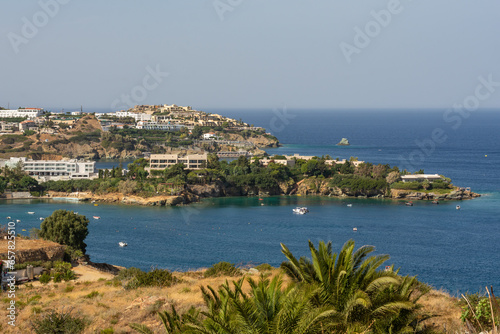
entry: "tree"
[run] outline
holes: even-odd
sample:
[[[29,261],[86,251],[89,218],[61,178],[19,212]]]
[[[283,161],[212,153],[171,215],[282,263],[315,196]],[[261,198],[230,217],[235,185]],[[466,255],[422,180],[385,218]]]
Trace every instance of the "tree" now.
[[[284,289],[282,277],[276,276],[271,280],[261,276],[258,282],[249,277],[250,292],[246,293],[243,288],[244,278],[231,283],[227,281],[216,290],[210,286],[201,288],[207,311],[201,312],[193,308],[180,316],[172,305],[172,311],[158,312],[166,333],[262,333],[291,334],[295,333],[310,334],[319,333],[330,328],[332,321],[331,317],[334,312],[323,307],[315,307],[310,303],[311,289],[303,289],[292,284]],[[131,324],[130,327],[141,333],[154,333],[145,325]],[[206,316],[203,320],[200,315]]]
[[[81,250],[85,255],[86,247],[84,241],[88,233],[88,228],[87,228],[89,221],[85,216],[76,214],[72,211],[62,210],[56,210],[42,222],[41,226],[40,237],[44,239],[53,241],[68,246],[74,250]]]
[[[386,180],[388,184],[392,184],[400,180],[400,175],[399,171],[391,171],[386,178]]]
[[[398,276],[391,266],[389,270],[380,271],[379,267],[390,257],[386,255],[367,256],[374,251],[374,246],[363,246],[354,252],[355,245],[353,240],[348,240],[338,254],[332,252],[332,243],[320,242],[317,250],[309,240],[312,261],[304,257],[297,260],[285,245],[281,244],[283,252],[289,261],[281,264],[282,269],[296,282],[308,284],[318,287],[316,294],[311,299],[319,306],[330,306],[335,312],[335,316],[343,321],[336,324],[335,328],[339,333],[360,332],[368,330],[374,322],[378,325],[377,333],[401,333],[405,332],[418,333],[419,323],[429,317],[419,312],[420,305],[416,303],[419,297],[428,291],[413,277],[404,277]]]
[[[192,129],[192,133],[191,135],[193,139],[198,139],[203,134],[203,130],[201,126],[197,125]]]
[[[349,161],[345,161],[345,162],[340,169],[340,173],[345,174],[352,174],[354,172],[354,168]]]

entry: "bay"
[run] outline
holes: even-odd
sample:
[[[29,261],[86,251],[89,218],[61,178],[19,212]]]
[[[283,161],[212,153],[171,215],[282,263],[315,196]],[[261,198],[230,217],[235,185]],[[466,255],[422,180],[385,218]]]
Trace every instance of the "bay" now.
[[[329,154],[333,157],[348,158],[354,155],[361,160],[402,166],[411,153],[422,152],[424,158],[411,164],[415,171],[422,168],[428,173],[440,173],[452,178],[454,184],[472,187],[473,191],[483,194],[482,198],[459,202],[448,202],[437,205],[420,202],[409,208],[399,201],[364,199],[341,199],[314,197],[295,197],[243,198],[207,199],[193,205],[172,208],[111,205],[32,200],[0,201],[0,219],[9,216],[22,221],[17,225],[17,232],[24,233],[40,225],[39,217],[46,217],[59,208],[77,211],[90,219],[87,251],[94,261],[149,269],[152,265],[177,271],[206,267],[216,262],[225,261],[241,264],[266,262],[277,267],[285,258],[280,251],[280,242],[284,243],[298,256],[309,256],[307,241],[332,240],[335,250],[351,237],[360,246],[366,244],[375,245],[377,253],[392,255],[388,263],[400,267],[402,274],[416,275],[424,282],[453,293],[484,290],[485,285],[499,286],[500,280],[497,270],[500,259],[500,181],[498,177],[500,158],[500,114],[493,111],[478,112],[463,120],[457,129],[443,119],[443,111],[299,111],[289,110],[296,117],[279,124],[276,112],[271,110],[228,110],[220,113],[268,128],[285,146],[267,150],[271,154],[297,153],[311,155]],[[435,129],[442,129],[448,138],[427,153],[417,145],[430,138]],[[310,207],[309,215],[292,215],[292,208],[299,205]],[[347,137],[352,145],[345,147],[334,146],[343,137]],[[125,248],[118,247],[118,241],[126,241],[129,246]],[[461,210],[454,209],[456,204],[461,204]],[[28,215],[27,211],[35,211],[35,215]],[[102,219],[93,220],[94,214]]]

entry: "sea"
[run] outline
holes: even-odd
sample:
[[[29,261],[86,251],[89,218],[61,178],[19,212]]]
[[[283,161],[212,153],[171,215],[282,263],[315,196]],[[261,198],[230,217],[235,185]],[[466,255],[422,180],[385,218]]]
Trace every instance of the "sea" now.
[[[242,120],[255,126],[261,126],[280,140],[282,147],[266,149],[269,154],[329,155],[340,159],[353,157],[375,164],[389,164],[413,172],[422,169],[427,173],[446,175],[457,186],[468,187],[482,196],[473,200],[441,202],[438,206],[427,202],[417,202],[411,207],[404,205],[404,201],[377,199],[345,199],[311,196],[242,197],[204,199],[200,202],[181,207],[150,207],[83,203],[64,200],[0,200],[0,219],[7,222],[6,216],[21,220],[16,225],[16,232],[27,235],[32,227],[40,227],[40,218],[47,217],[56,209],[72,210],[89,218],[89,235],[85,241],[91,260],[147,270],[154,267],[183,271],[207,267],[219,261],[226,261],[242,266],[266,263],[277,266],[285,260],[280,244],[285,244],[295,256],[310,256],[307,242],[331,241],[335,252],[349,239],[353,239],[358,247],[365,245],[375,245],[375,254],[390,254],[390,259],[384,265],[394,265],[404,275],[417,276],[420,281],[455,295],[466,292],[483,292],[486,286],[500,287],[500,112],[496,110],[479,110],[472,112],[443,110],[297,110],[284,108],[264,109],[222,109],[205,110]],[[294,215],[291,210],[297,206],[307,206],[311,212],[305,215]],[[110,168],[118,165],[118,161],[100,161],[98,168]],[[351,146],[336,146],[342,138],[347,138]],[[128,242],[128,247],[118,247],[120,241]]]

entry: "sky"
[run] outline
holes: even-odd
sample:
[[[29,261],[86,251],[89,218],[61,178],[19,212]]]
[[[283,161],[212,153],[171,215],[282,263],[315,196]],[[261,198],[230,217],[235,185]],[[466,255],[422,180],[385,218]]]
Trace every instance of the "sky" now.
[[[196,109],[233,108],[303,108],[353,109],[358,108],[390,109],[447,108],[459,103],[475,108],[500,108],[500,19],[500,2],[496,0],[470,1],[391,0],[387,1],[281,0],[202,0],[180,1],[150,0],[144,1],[120,0],[48,0],[32,1],[1,0],[0,29],[0,106],[4,107],[83,108],[98,108],[113,111],[139,104],[166,104],[189,105]]]

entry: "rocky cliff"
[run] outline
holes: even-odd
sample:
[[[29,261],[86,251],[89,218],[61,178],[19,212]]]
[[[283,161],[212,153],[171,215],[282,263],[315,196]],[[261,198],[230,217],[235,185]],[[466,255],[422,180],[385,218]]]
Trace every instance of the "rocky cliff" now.
[[[70,193],[49,191],[46,198],[62,198],[66,197],[71,198],[77,198],[82,201],[94,201],[98,202],[132,204],[150,206],[173,206],[191,203],[198,200],[198,196],[188,192],[183,192],[179,195],[174,196],[166,195],[161,195],[149,197],[143,197],[132,195],[125,195],[120,193],[96,194],[89,192]]]
[[[32,240],[17,238],[16,241],[16,248],[15,253],[16,259],[16,263],[21,263],[35,261],[53,261],[62,260],[64,255],[65,246],[59,244],[54,242],[42,240]],[[8,240],[2,239],[0,241],[0,258],[7,259],[8,253]]]

